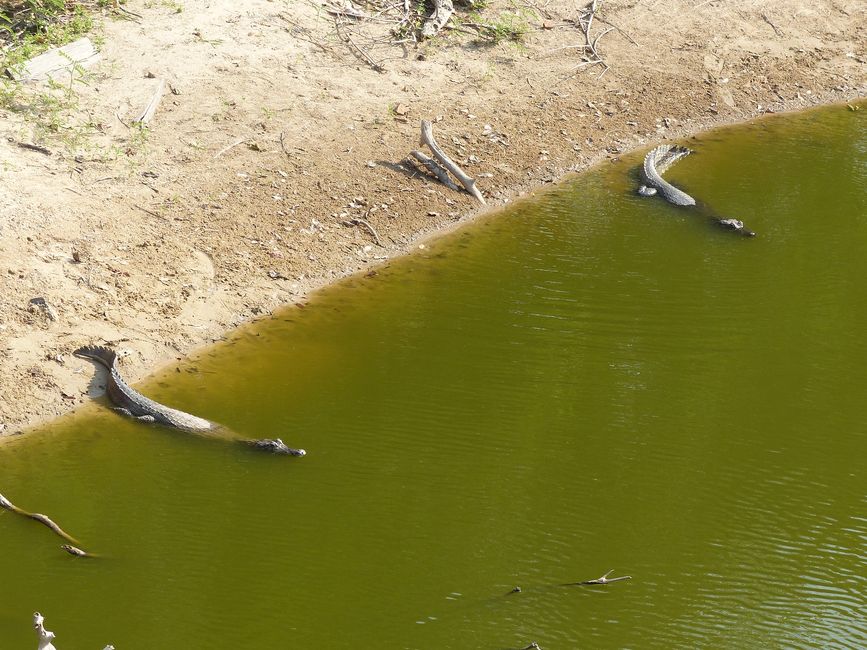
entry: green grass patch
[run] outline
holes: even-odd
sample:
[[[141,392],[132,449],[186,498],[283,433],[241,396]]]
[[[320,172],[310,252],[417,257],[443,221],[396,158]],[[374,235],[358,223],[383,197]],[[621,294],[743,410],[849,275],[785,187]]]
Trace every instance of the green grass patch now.
[[[68,115],[78,106],[74,85],[86,82],[86,73],[81,67],[73,66],[70,84],[59,84],[50,80],[44,84],[34,85],[22,84],[11,79],[7,72],[25,65],[27,61],[49,49],[67,44],[88,33],[95,27],[92,10],[101,6],[100,2],[86,3],[61,0],[0,0],[0,103],[0,108],[23,115],[32,132],[31,139],[38,140],[58,134],[70,146],[74,146],[80,138],[70,133],[79,131],[68,127]]]

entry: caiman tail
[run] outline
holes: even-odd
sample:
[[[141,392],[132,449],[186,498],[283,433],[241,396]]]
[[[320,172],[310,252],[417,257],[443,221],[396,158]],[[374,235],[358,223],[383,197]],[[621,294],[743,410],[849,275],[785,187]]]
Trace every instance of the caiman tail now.
[[[74,350],[73,354],[80,357],[89,358],[95,360],[106,367],[107,369],[111,370],[117,358],[116,352],[109,348],[102,346],[97,346],[87,345]]]
[[[101,346],[87,345],[77,349],[72,353],[77,356],[87,358],[105,366],[110,371],[106,388],[109,397],[119,412],[147,422],[153,422],[195,433],[213,432],[218,427],[208,420],[161,404],[146,397],[128,385],[121,376],[117,364],[117,353],[109,348]]]
[[[661,174],[676,162],[691,153],[689,149],[675,145],[664,144],[652,149],[645,157],[642,169],[642,176],[646,184],[656,189],[666,200],[675,205],[688,206],[695,205],[696,201],[691,196],[675,187],[663,179]]]

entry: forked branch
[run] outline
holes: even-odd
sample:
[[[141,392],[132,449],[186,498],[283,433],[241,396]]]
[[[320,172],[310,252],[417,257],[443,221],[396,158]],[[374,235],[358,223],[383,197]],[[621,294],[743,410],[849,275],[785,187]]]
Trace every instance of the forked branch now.
[[[421,125],[421,143],[428,146],[436,159],[442,166],[454,175],[467,191],[471,194],[481,203],[485,206],[486,202],[480,190],[476,187],[475,180],[468,175],[453,161],[448,157],[435,141],[432,130],[432,123],[427,120],[422,120]]]

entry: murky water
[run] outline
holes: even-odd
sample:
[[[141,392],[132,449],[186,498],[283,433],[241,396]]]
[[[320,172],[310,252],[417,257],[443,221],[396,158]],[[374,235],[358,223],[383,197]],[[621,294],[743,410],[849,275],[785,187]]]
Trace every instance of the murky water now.
[[[690,144],[697,152],[666,175],[722,215],[741,218],[760,236],[740,239],[666,203],[633,195],[635,158],[612,164],[465,230],[379,272],[321,293],[305,310],[291,309],[139,388],[157,399],[227,424],[248,437],[278,436],[310,453],[303,459],[269,457],[235,446],[128,422],[100,406],[0,448],[0,491],[23,508],[48,513],[102,558],[78,561],[59,550],[60,539],[32,521],[0,511],[0,648],[36,647],[29,614],[40,609],[64,650],[114,644],[119,648],[521,648],[536,640],[543,648],[802,647],[867,647],[867,400],[867,291],[867,112],[836,107],[708,134]],[[611,568],[634,579],[602,587],[557,585],[600,576]],[[94,371],[81,361],[83,387]]]

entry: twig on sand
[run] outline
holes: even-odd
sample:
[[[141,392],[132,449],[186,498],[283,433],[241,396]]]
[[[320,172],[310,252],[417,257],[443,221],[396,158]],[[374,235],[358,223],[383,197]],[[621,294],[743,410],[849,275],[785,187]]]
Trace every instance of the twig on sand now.
[[[597,15],[596,20],[603,22],[609,25],[622,35],[634,45],[637,47],[641,47],[629,34],[608,19],[601,16]]]
[[[600,54],[597,48],[600,40],[611,31],[617,30],[637,46],[639,45],[618,27],[610,23],[610,27],[601,31],[592,38],[591,33],[594,20],[597,19],[604,22],[609,22],[596,15],[604,0],[591,0],[579,14],[577,19],[572,22],[577,25],[585,39],[583,44],[568,45],[555,48],[543,53],[541,58],[563,50],[570,49],[576,49],[583,52],[582,61],[570,71],[563,79],[571,78],[579,69],[588,68],[600,65],[604,68],[597,78],[601,78],[610,68]]]
[[[777,36],[782,36],[784,35],[781,29],[776,26],[765,13],[761,13],[762,20],[772,27],[775,32]]]
[[[597,46],[600,39],[606,34],[614,29],[613,27],[603,31],[591,40],[591,32],[593,21],[601,5],[603,0],[592,0],[585,8],[578,19],[579,27],[584,35],[585,39],[585,52],[589,51],[593,58],[588,58],[588,62],[592,64],[601,64],[605,69],[600,76],[607,71],[609,67],[598,53]]]
[[[215,153],[214,159],[218,158],[233,148],[242,143],[248,138],[243,137],[233,142],[222,149],[216,154]]]
[[[136,208],[150,215],[163,220],[166,220],[166,218],[159,214],[155,212],[145,208],[137,204],[133,204]]]
[[[376,71],[380,73],[385,72],[385,68],[381,65],[372,59],[368,53],[354,41],[350,35],[341,29],[342,23],[338,15],[334,15],[334,20],[337,33],[339,38],[350,45],[351,49],[357,52],[362,59]]]
[[[144,110],[133,122],[147,126],[155,113],[163,95],[165,88],[165,80],[161,79],[158,84],[156,89]]]
[[[364,219],[360,218],[353,218],[349,220],[351,224],[364,226],[374,238],[377,245],[383,248],[384,247],[377,232],[373,226],[369,222]]]
[[[38,152],[43,154],[49,156],[53,155],[53,152],[47,148],[39,145],[18,141],[15,143],[18,147]]]
[[[115,8],[119,11],[130,16],[143,20],[144,18],[142,15],[127,9],[120,4],[119,0],[114,3]]]

